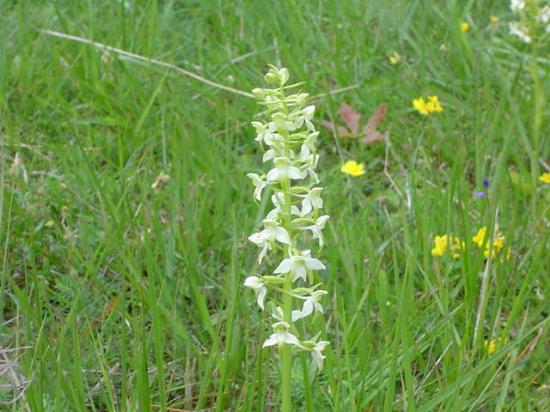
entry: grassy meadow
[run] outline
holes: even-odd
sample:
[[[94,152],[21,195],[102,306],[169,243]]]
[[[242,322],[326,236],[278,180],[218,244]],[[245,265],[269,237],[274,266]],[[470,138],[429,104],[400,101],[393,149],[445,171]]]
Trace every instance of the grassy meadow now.
[[[253,0],[0,1],[0,266],[1,270],[0,411],[278,411],[281,385],[276,351],[261,348],[271,329],[271,315],[258,309],[253,291],[243,287],[244,278],[257,272],[256,247],[247,240],[266,213],[267,197],[256,203],[248,173],[262,169],[262,155],[250,123],[260,110],[254,99],[211,86],[171,70],[42,33],[42,29],[58,30],[172,64],[215,82],[246,92],[265,85],[263,76],[269,63],[288,67],[293,82],[304,81],[303,92],[323,96],[315,100],[324,212],[332,216],[325,229],[326,245],[320,253],[328,269],[319,275],[329,295],[324,298],[325,315],[314,317],[314,325],[330,343],[322,372],[304,378],[304,358],[294,357],[292,391],[295,411],[550,411],[550,350],[548,324],[550,293],[550,186],[539,177],[550,170],[550,40],[525,44],[509,34],[508,25],[514,18],[507,1],[349,0],[279,1]],[[380,128],[389,138],[368,145],[319,125],[323,119],[342,125],[338,112],[344,102],[362,115],[363,122],[384,102],[389,108]],[[487,259],[474,237],[482,227],[502,241],[502,252]],[[418,114],[411,102],[420,97],[437,96],[443,111],[427,115]],[[433,253],[436,236],[460,237],[458,250]],[[354,177],[339,171],[348,159],[364,164],[365,174]],[[351,85],[350,91],[328,93]]]

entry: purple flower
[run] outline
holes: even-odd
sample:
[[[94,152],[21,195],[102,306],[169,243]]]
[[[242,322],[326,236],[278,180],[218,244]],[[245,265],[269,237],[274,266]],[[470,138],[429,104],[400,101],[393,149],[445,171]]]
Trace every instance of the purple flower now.
[[[478,192],[474,192],[474,196],[478,198],[484,198],[486,195],[486,193],[482,191],[476,191]]]
[[[488,178],[484,178],[482,182],[484,187],[487,188],[489,187],[490,180]]]

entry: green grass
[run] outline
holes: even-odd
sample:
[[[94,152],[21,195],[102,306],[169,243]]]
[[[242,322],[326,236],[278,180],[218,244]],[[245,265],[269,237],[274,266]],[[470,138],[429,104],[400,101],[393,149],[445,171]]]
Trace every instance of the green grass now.
[[[254,100],[222,91],[162,69],[117,58],[90,47],[40,34],[37,29],[59,30],[172,63],[221,83],[246,91],[263,86],[262,74],[268,63],[284,64],[311,95],[358,83],[358,89],[319,100],[316,120],[336,118],[339,105],[345,101],[367,116],[383,101],[390,105],[383,129],[390,133],[389,143],[364,146],[334,137],[326,128],[320,132],[320,176],[325,189],[325,208],[331,216],[323,258],[329,268],[321,277],[330,292],[326,317],[315,322],[331,345],[323,372],[312,381],[302,379],[303,363],[296,357],[292,389],[296,410],[319,411],[546,411],[550,408],[548,327],[550,263],[548,257],[550,188],[537,180],[550,162],[549,131],[550,60],[547,43],[533,59],[531,49],[507,35],[506,23],[512,16],[503,1],[259,1],[128,1],[129,8],[116,1],[0,1],[0,147],[2,182],[0,202],[2,349],[10,371],[0,374],[0,400],[8,402],[21,393],[19,400],[2,408],[14,411],[130,411],[167,410],[260,411],[278,410],[280,383],[274,351],[260,348],[270,329],[270,317],[258,311],[252,293],[242,287],[243,278],[255,270],[255,247],[246,241],[264,212],[252,201],[252,188],[245,174],[262,166],[250,121],[258,110]],[[511,260],[486,264],[470,240],[479,227],[498,225],[512,251]],[[431,257],[434,235],[453,233],[466,239],[466,251],[461,259]],[[436,94],[445,111],[423,118],[410,107],[413,98]],[[366,175],[350,179],[338,171],[347,158],[366,163]],[[482,341],[500,336],[508,340],[488,356]],[[485,177],[491,180],[488,198],[474,198]],[[172,178],[158,190],[150,187],[161,171]],[[393,67],[386,58],[396,49],[404,60]],[[464,20],[471,22],[471,31],[462,34],[457,26]],[[488,16],[500,16],[501,24],[491,29]],[[16,153],[22,163],[13,168]]]

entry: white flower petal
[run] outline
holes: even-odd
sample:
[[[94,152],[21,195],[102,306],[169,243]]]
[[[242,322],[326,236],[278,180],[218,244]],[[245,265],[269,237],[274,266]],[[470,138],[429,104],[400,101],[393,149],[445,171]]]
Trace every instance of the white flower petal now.
[[[257,299],[257,303],[262,310],[264,310],[264,305],[265,297],[267,292],[267,288],[265,286],[260,288],[258,294]]]
[[[248,240],[254,243],[259,246],[263,246],[265,242],[265,239],[262,232],[258,232],[253,234],[248,237]]]
[[[244,282],[244,286],[247,287],[254,289],[258,289],[263,286],[263,284],[258,276],[250,276],[246,278]]]
[[[293,260],[289,258],[287,258],[282,261],[274,271],[274,273],[279,274],[284,274],[288,273],[292,270],[293,264]]]
[[[296,336],[288,332],[283,332],[278,334],[282,336],[280,336],[280,341],[281,343],[285,343],[297,346],[301,346]]]
[[[277,181],[281,179],[281,177],[284,177],[281,174],[281,169],[279,168],[273,168],[275,169],[271,169],[267,174],[267,180],[270,181]]]
[[[302,318],[302,311],[298,310],[293,310],[291,314],[292,322],[294,322]]]
[[[301,262],[295,262],[293,269],[294,273],[293,277],[293,281],[295,281],[299,278],[300,278],[304,281],[306,281],[307,272],[303,262],[299,261]]]
[[[305,265],[307,269],[314,270],[322,270],[326,269],[325,265],[319,260],[314,258],[305,258]]]
[[[262,249],[259,254],[258,259],[260,265],[263,259],[267,254],[268,250],[271,250],[271,245],[268,243],[266,243]]]
[[[279,343],[278,336],[278,334],[277,333],[273,333],[263,344],[263,348],[276,345]]]
[[[264,163],[271,160],[275,158],[276,154],[275,150],[274,149],[270,149],[264,153],[263,157],[263,161]]]
[[[302,317],[306,317],[312,314],[313,312],[314,307],[314,303],[313,299],[309,298],[304,302],[304,304],[302,310]]]
[[[281,243],[288,244],[290,244],[290,238],[288,233],[285,228],[279,227],[277,230],[275,237],[275,239]]]

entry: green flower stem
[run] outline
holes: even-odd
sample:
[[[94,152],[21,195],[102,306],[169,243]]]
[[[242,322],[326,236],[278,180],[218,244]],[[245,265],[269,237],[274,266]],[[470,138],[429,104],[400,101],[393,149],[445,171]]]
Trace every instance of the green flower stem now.
[[[281,393],[282,401],[281,408],[282,412],[292,412],[291,388],[292,372],[292,347],[288,344],[283,344],[280,349],[280,353],[282,361],[282,374]],[[284,195],[283,216],[285,229],[286,229],[291,240],[293,239],[293,228],[291,222],[291,202],[292,200],[290,192],[291,183],[290,179],[283,179],[281,184]],[[285,277],[283,299],[283,317],[285,322],[292,325],[292,297],[290,293],[293,288],[292,277],[292,273],[288,273]],[[288,132],[282,133],[285,138],[285,155],[290,156],[291,151]],[[290,257],[292,247],[290,244],[286,250],[286,257]],[[283,113],[288,114],[288,109],[286,104],[283,105]],[[281,91],[284,97],[284,90],[281,86]]]
[[[282,401],[281,410],[284,412],[292,412],[291,388],[292,368],[292,349],[290,344],[283,344],[280,348],[280,353],[282,361],[282,382],[281,389]],[[285,322],[291,324],[292,302],[292,296],[288,293],[283,293],[283,304],[284,318]],[[285,278],[285,290],[288,291],[292,289],[292,274],[288,273]]]

